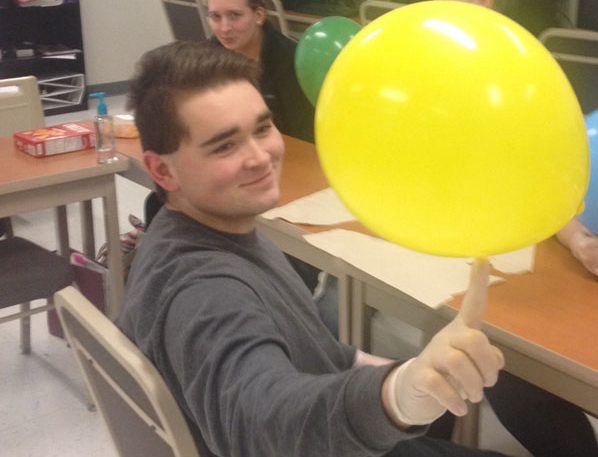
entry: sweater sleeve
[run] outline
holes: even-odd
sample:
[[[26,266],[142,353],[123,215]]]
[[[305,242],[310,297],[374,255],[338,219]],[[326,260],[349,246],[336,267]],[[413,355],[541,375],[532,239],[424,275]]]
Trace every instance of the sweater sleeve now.
[[[385,414],[381,402],[381,387],[389,367],[367,367],[320,375],[299,372],[293,365],[285,340],[254,291],[240,280],[229,278],[209,278],[209,287],[200,281],[178,294],[171,305],[165,325],[164,341],[168,363],[183,396],[186,410],[198,426],[204,440],[214,454],[236,457],[261,457],[273,455],[296,456],[320,455],[346,457],[384,454],[400,440],[416,436],[394,427]]]

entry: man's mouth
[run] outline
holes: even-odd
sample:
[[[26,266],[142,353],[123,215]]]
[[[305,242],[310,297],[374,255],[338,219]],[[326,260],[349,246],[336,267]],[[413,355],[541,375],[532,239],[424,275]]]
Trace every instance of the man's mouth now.
[[[265,184],[270,182],[273,176],[273,171],[271,170],[269,171],[258,178],[249,182],[243,184],[242,187],[258,186],[262,184]]]

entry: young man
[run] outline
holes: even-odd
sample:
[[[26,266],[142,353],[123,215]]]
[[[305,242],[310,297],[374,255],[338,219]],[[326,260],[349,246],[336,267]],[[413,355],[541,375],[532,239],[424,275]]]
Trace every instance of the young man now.
[[[175,42],[144,55],[131,86],[131,99],[144,150],[144,164],[166,201],[154,219],[137,254],[128,279],[125,306],[118,324],[157,366],[186,415],[202,456],[214,455],[231,457],[306,456],[343,457],[385,455],[416,457],[496,455],[422,437],[427,425],[448,409],[459,416],[466,413],[465,399],[481,401],[484,387],[493,386],[504,363],[501,352],[476,328],[480,317],[473,317],[485,300],[486,267],[473,269],[480,277],[467,300],[471,313],[461,315],[437,334],[419,356],[403,364],[366,354],[336,341],[319,318],[310,293],[280,251],[256,230],[256,216],[276,204],[279,194],[278,182],[284,150],[283,141],[257,88],[256,64],[240,54],[198,43]]]

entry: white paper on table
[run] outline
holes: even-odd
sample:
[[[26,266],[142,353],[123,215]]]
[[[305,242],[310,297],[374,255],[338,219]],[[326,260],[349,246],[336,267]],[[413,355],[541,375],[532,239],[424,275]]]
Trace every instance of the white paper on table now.
[[[436,308],[445,303],[455,295],[467,290],[469,280],[471,259],[442,257],[419,253],[371,236],[343,229],[335,229],[319,233],[303,235],[307,242],[341,259],[376,278],[398,289],[431,307]],[[491,276],[489,284],[504,282],[502,278]]]
[[[338,197],[332,188],[328,188],[293,201],[287,204],[270,210],[262,214],[262,217],[269,219],[280,218],[294,223],[316,225],[332,225],[355,220],[355,218],[343,204]]]
[[[518,250],[503,254],[492,256],[488,259],[494,268],[504,273],[517,274],[529,273],[533,271],[535,256],[535,244]]]

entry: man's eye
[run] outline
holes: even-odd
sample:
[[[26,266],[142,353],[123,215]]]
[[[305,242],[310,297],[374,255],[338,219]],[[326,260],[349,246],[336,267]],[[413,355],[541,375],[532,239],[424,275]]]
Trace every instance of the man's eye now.
[[[221,154],[226,153],[233,149],[234,147],[234,143],[232,142],[227,142],[219,145],[214,149],[213,148],[212,153],[217,154]]]
[[[220,16],[218,14],[214,13],[208,13],[208,18],[214,21],[218,21],[220,20]]]
[[[273,127],[272,123],[268,123],[260,126],[256,129],[255,134],[258,135],[264,136],[268,134],[272,128]]]
[[[242,15],[241,13],[237,12],[233,12],[229,14],[230,19],[237,19],[241,17]]]

